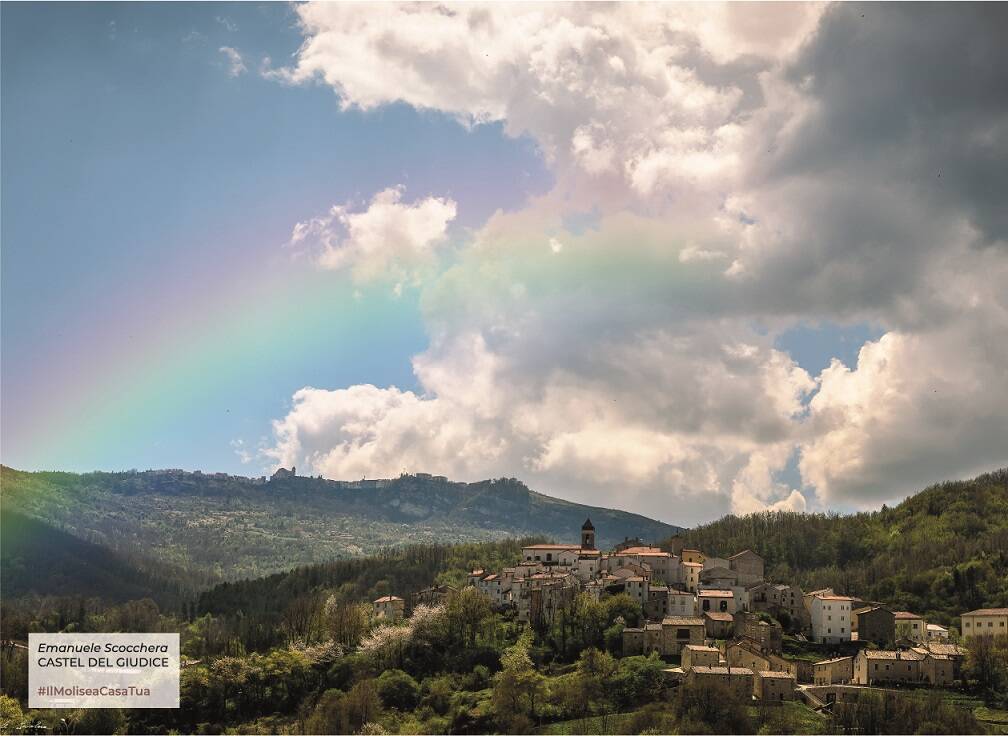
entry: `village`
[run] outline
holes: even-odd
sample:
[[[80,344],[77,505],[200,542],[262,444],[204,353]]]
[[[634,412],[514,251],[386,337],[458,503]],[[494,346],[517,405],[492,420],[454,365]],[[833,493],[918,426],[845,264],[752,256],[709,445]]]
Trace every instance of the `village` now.
[[[657,654],[670,663],[665,672],[672,682],[721,683],[738,694],[767,704],[799,699],[814,709],[855,699],[865,688],[949,688],[959,683],[969,638],[1008,633],[1008,608],[974,610],[961,614],[961,635],[909,611],[894,610],[884,603],[836,593],[830,588],[805,592],[795,585],[764,579],[764,559],[752,550],[743,550],[726,558],[710,556],[697,549],[686,548],[681,537],[672,537],[669,550],[628,538],[607,553],[596,548],[596,531],[589,518],[581,528],[580,544],[533,544],[523,547],[521,562],[498,571],[472,570],[466,583],[487,597],[494,608],[536,628],[545,627],[582,592],[597,600],[624,593],[641,606],[643,621],[622,631],[622,656]],[[392,621],[405,617],[407,601],[389,594],[373,601],[374,616]],[[411,606],[439,603],[453,588],[435,585],[412,596]],[[785,651],[785,639],[797,644],[800,651]]]

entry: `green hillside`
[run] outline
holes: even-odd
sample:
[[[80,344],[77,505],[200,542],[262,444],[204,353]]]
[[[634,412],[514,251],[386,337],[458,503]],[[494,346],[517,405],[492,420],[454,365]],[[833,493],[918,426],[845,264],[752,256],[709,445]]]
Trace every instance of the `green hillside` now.
[[[1008,468],[969,480],[941,483],[912,496],[895,507],[846,516],[776,512],[737,517],[730,516],[684,533],[688,546],[702,548],[707,554],[724,555],[749,547],[765,557],[767,578],[798,583],[806,589],[831,586],[840,592],[880,601],[927,616],[929,621],[950,624],[960,612],[976,608],[1008,606]]]
[[[536,535],[557,540],[577,540],[582,522],[590,515],[598,531],[599,543],[605,546],[635,535],[654,542],[675,533],[680,528],[626,512],[576,504],[533,492],[514,478],[462,484],[431,476],[405,476],[382,483],[353,484],[306,477],[269,481],[224,475],[167,471],[111,473],[28,473],[4,467],[2,473],[4,507],[50,522],[79,537],[127,554],[143,555],[223,581],[259,576],[299,566],[378,553],[384,549],[436,544],[477,542]]]
[[[103,546],[86,541],[27,516],[3,508],[0,517],[0,595],[5,602],[27,596],[46,596],[98,598],[107,603],[117,603],[149,597],[164,607],[176,608],[194,593],[188,578],[162,566],[155,571],[148,562],[143,570]]]

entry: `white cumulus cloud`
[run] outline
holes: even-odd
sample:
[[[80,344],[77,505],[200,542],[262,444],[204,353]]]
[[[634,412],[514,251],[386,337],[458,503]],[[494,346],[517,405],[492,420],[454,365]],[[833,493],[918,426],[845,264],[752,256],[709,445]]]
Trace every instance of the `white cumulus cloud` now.
[[[421,303],[431,345],[412,360],[420,392],[370,386],[298,391],[290,414],[276,421],[271,458],[338,478],[427,467],[464,479],[517,474],[543,490],[687,523],[730,511],[874,506],[934,481],[992,468],[1008,459],[1008,305],[1008,224],[1000,194],[1008,187],[1007,52],[998,32],[1006,12],[995,4],[954,10],[947,6],[751,4],[344,5],[298,5],[305,40],[292,65],[268,73],[287,84],[326,82],[345,106],[371,109],[397,101],[446,113],[469,125],[501,120],[508,135],[534,137],[554,175],[555,189],[515,213],[498,212],[422,281]],[[396,283],[418,283],[455,216],[455,202],[431,197],[409,204],[393,189],[379,193],[363,211],[341,206],[296,227],[291,242],[310,251],[324,267],[349,270],[358,283],[391,276]],[[835,363],[814,377],[774,345],[776,335],[799,323],[880,324],[886,335],[863,346],[856,366]],[[567,215],[597,211],[597,222],[581,233],[563,226]],[[796,456],[802,482],[781,480]],[[930,74],[934,57],[943,59],[943,74]]]
[[[398,285],[416,282],[424,268],[432,263],[437,248],[446,242],[448,225],[456,217],[456,203],[448,198],[427,197],[408,204],[402,201],[402,187],[396,187],[377,192],[364,209],[354,210],[348,205],[334,205],[327,214],[295,224],[288,244],[292,247],[309,251],[323,269],[350,271],[356,283],[380,281],[392,282]]]

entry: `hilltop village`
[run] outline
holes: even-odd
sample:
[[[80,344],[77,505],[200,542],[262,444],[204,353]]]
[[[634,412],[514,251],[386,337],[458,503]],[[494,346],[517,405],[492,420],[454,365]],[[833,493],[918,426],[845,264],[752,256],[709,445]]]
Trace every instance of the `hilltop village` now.
[[[624,593],[641,606],[642,624],[622,629],[622,656],[657,653],[671,665],[664,671],[670,679],[703,684],[719,682],[740,694],[770,702],[800,699],[816,709],[827,703],[854,699],[865,687],[900,685],[947,688],[959,681],[966,652],[945,627],[927,621],[913,612],[895,610],[884,603],[838,594],[829,588],[805,592],[793,584],[764,580],[764,559],[752,550],[742,550],[726,558],[707,555],[701,550],[685,548],[681,537],[672,538],[669,550],[628,539],[607,553],[596,548],[594,526],[589,518],[582,526],[579,544],[531,544],[523,548],[519,564],[498,571],[472,570],[466,584],[482,593],[497,611],[512,612],[516,619],[538,629],[549,626],[558,613],[583,592],[596,600]],[[1008,608],[972,610],[961,615],[961,638],[1008,633]],[[389,594],[373,601],[374,616],[394,621],[404,618],[407,601]],[[412,605],[439,603],[454,589],[436,585],[414,595]],[[792,651],[785,651],[785,640],[790,639]]]

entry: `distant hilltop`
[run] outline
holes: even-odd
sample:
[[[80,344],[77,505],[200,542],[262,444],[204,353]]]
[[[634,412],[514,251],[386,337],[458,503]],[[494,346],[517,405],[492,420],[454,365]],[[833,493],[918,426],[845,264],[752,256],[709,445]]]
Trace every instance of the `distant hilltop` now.
[[[376,489],[389,487],[396,479],[371,479],[363,478],[359,481],[327,480],[318,476],[317,480],[321,479],[334,484],[341,488],[352,489]],[[451,483],[447,476],[419,472],[411,474],[403,472],[398,479],[409,478],[436,483]],[[270,477],[270,481],[291,479],[296,477],[296,467],[292,466],[290,470],[283,467],[278,468]]]
[[[515,478],[499,478],[467,483],[428,473],[402,473],[398,478],[343,480],[298,475],[296,467],[277,469],[272,475],[254,478],[176,469],[92,473],[24,472],[4,467],[3,472],[4,507],[56,525],[81,538],[94,541],[113,540],[120,548],[134,540],[144,540],[136,552],[188,564],[225,580],[262,574],[341,557],[370,555],[385,549],[413,545],[497,540],[507,537],[565,538],[569,529],[589,516],[604,529],[598,542],[613,546],[632,536],[654,543],[669,538],[683,528],[629,512],[579,504],[535,492]]]

